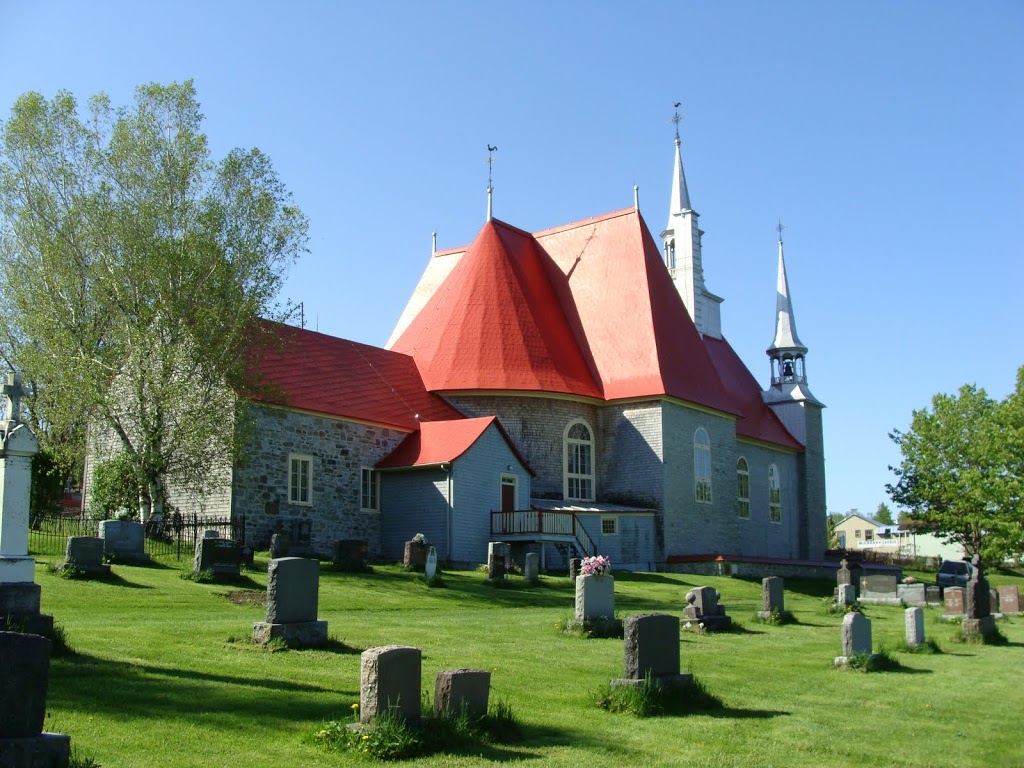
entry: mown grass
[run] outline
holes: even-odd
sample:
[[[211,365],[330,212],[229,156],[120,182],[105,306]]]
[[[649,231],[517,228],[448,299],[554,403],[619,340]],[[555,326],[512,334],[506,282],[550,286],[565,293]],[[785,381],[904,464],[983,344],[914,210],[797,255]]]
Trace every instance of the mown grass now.
[[[902,669],[865,675],[831,668],[840,650],[840,616],[827,615],[820,599],[832,590],[825,582],[786,580],[786,605],[799,622],[778,627],[749,620],[760,605],[760,585],[752,581],[667,574],[616,574],[616,608],[620,616],[652,611],[680,613],[687,590],[706,583],[718,589],[730,614],[741,621],[745,631],[702,635],[682,633],[682,664],[723,706],[694,714],[639,719],[598,709],[594,701],[609,679],[622,675],[622,640],[574,638],[557,631],[573,605],[573,588],[566,577],[543,577],[539,585],[496,589],[478,572],[445,572],[443,589],[431,589],[416,575],[392,566],[377,566],[368,574],[321,572],[319,612],[335,641],[329,649],[269,652],[247,642],[253,622],[264,619],[259,590],[265,586],[265,559],[257,559],[257,570],[236,584],[186,582],[173,562],[148,567],[114,566],[114,577],[101,581],[66,581],[37,565],[44,610],[56,617],[77,655],[52,660],[47,728],[70,734],[76,750],[106,768],[269,764],[337,767],[362,762],[356,754],[324,752],[313,737],[324,722],[348,718],[358,697],[359,650],[386,644],[414,645],[423,649],[423,688],[432,691],[435,672],[464,666],[492,671],[492,697],[508,703],[523,726],[522,742],[481,746],[479,754],[443,753],[416,759],[416,765],[477,766],[520,760],[540,765],[828,766],[999,766],[1021,764],[1017,713],[1024,710],[1024,690],[1016,673],[1024,659],[1024,623],[1018,618],[999,623],[1009,642],[1005,647],[948,643],[957,627],[938,623],[939,608],[927,610],[927,633],[944,651],[933,655],[898,653],[904,626],[901,608],[867,605],[876,647],[890,649]],[[1002,575],[1001,582],[1024,585],[1022,577]]]

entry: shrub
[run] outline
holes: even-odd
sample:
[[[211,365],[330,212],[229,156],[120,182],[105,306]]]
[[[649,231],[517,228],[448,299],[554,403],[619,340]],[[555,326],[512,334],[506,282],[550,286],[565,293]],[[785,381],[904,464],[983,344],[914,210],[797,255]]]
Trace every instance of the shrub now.
[[[137,509],[139,501],[139,489],[132,465],[127,455],[122,451],[109,460],[98,463],[94,470],[90,490],[90,514],[95,519],[101,520],[112,519],[122,515],[129,519],[137,516]]]

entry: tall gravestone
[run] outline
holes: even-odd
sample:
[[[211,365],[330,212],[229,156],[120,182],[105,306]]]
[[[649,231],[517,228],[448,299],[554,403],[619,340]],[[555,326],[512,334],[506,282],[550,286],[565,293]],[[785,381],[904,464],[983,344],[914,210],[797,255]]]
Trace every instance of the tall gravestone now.
[[[841,629],[841,655],[835,659],[835,665],[840,666],[846,665],[852,657],[865,654],[872,655],[872,640],[871,621],[858,612],[850,612],[845,615],[843,621]]]
[[[503,542],[490,542],[488,546],[488,579],[492,581],[503,581],[511,561],[511,548],[510,544]]]
[[[70,757],[70,740],[69,736],[42,732],[45,718],[51,644],[48,639],[32,634],[0,632],[0,704],[0,764],[6,768],[67,768]]]
[[[615,607],[614,588],[614,577],[610,575],[600,575],[580,574],[576,580],[575,616],[576,621],[585,623],[603,619],[613,619]]]
[[[29,632],[45,635],[52,633],[53,618],[40,613],[40,587],[34,581],[34,560],[28,556],[28,537],[32,458],[39,451],[39,445],[30,428],[20,421],[20,398],[23,392],[17,374],[8,374],[3,390],[6,400],[5,420],[0,423],[0,629],[6,628],[9,622]]]
[[[781,577],[765,577],[762,581],[762,608],[758,613],[758,617],[765,620],[770,620],[773,616],[782,617],[787,617],[791,615],[785,610],[784,601],[784,583]]]
[[[991,613],[991,598],[989,585],[984,575],[979,556],[975,555],[972,559],[973,569],[964,593],[964,615],[962,630],[964,635],[979,634],[987,638],[996,633],[995,620]]]
[[[905,637],[907,646],[914,648],[925,642],[925,635],[924,612],[920,607],[910,607],[905,610]]]
[[[318,620],[318,597],[319,561],[295,557],[272,559],[268,566],[267,604],[266,621],[255,623],[253,633],[254,643],[265,644],[278,637],[292,647],[317,647],[327,642],[328,622]]]
[[[539,554],[535,552],[530,552],[525,555],[524,566],[524,578],[527,583],[534,584],[538,582],[539,578]]]

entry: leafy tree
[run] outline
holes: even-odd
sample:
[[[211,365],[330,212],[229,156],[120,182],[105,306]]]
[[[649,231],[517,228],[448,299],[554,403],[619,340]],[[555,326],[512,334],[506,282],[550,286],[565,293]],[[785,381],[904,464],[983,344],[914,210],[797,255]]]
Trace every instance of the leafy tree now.
[[[881,502],[878,506],[874,518],[877,522],[887,525],[892,525],[894,521],[889,507],[885,502]]]
[[[114,109],[105,95],[93,97],[83,118],[71,93],[61,92],[49,101],[36,92],[19,97],[8,120],[0,125],[0,348],[9,365],[23,371],[28,388],[27,406],[48,447],[67,464],[82,454],[86,424],[109,454],[123,450],[135,476],[141,517],[162,514],[169,483],[199,494],[220,478],[226,457],[236,456],[240,443],[236,426],[243,402],[230,394],[254,391],[246,365],[247,354],[268,333],[255,317],[282,319],[288,314],[275,302],[287,267],[306,247],[307,221],[260,150],[232,150],[219,162],[212,161],[193,84],[141,85],[132,106]]]
[[[121,451],[111,458],[97,463],[93,471],[92,481],[90,485],[90,499],[89,512],[94,519],[101,520],[111,519],[123,514],[131,518],[136,516],[139,490],[133,465],[127,452]]]
[[[1024,509],[1021,505],[1021,489],[1024,452],[1024,371],[1023,367],[1018,373],[1016,390],[1004,402],[995,401],[976,386],[962,386],[957,395],[938,394],[932,399],[932,408],[913,412],[910,428],[905,433],[895,429],[890,436],[900,449],[903,458],[899,467],[890,467],[898,481],[885,486],[894,502],[909,509],[911,519],[926,522],[949,541],[961,544],[969,555],[979,554],[985,562],[993,563],[1024,551]]]
[[[39,519],[49,513],[59,510],[63,494],[63,480],[62,475],[51,453],[45,450],[41,450],[32,457],[31,470],[30,511],[30,526],[34,527]]]

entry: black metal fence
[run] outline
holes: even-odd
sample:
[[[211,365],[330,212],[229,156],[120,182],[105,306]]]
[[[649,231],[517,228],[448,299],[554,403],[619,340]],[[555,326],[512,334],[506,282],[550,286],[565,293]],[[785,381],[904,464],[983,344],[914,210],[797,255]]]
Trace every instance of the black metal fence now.
[[[152,556],[172,557],[179,560],[193,557],[196,539],[203,537],[205,530],[216,530],[219,536],[236,540],[245,543],[245,516],[235,519],[210,519],[194,514],[174,513],[159,521],[148,521],[145,530],[145,552]],[[54,513],[31,516],[28,546],[30,555],[60,556],[64,554],[67,538],[71,536],[99,536],[99,521],[77,516],[69,517]]]

